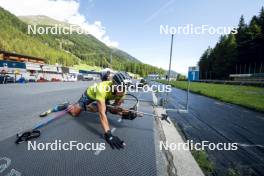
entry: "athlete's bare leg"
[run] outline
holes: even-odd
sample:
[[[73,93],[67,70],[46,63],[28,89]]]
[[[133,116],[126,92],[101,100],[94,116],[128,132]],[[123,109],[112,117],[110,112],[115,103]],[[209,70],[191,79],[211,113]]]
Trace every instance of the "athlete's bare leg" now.
[[[74,105],[69,105],[68,110],[69,108],[69,113],[73,116],[75,117],[80,115],[79,114],[84,110],[79,106],[81,105],[78,104],[72,104]]]

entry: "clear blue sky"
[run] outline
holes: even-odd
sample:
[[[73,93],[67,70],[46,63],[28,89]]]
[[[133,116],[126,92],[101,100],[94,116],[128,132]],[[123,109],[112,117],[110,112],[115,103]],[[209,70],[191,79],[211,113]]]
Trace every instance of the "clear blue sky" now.
[[[180,0],[123,0],[80,0],[80,13],[85,15],[88,21],[100,20],[105,27],[108,35],[114,40],[119,42],[119,47],[136,57],[142,61],[156,66],[160,66],[166,69],[168,68],[170,43],[170,35],[160,35],[159,28],[160,25],[167,25],[176,26],[188,24],[201,25],[203,24],[215,26],[237,26],[240,16],[243,14],[247,22],[253,15],[257,15],[264,4],[264,0],[220,0],[216,1],[208,0],[192,0],[188,1]],[[203,52],[209,45],[214,46],[220,36],[217,35],[175,35],[175,43],[173,51],[173,56],[172,69],[182,73],[186,73],[188,66],[196,65],[199,58]]]

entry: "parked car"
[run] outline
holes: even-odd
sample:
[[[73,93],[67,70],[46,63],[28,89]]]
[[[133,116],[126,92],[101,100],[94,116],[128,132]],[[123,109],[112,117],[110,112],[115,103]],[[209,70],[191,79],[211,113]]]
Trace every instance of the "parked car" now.
[[[37,79],[35,75],[32,75],[28,76],[28,82],[37,82]]]
[[[15,82],[20,83],[27,83],[27,80],[23,77],[20,78]]]
[[[48,80],[43,77],[41,77],[36,81],[39,82],[48,82]]]
[[[8,75],[1,75],[0,78],[0,83],[3,84],[10,83],[14,83],[15,81],[14,77],[12,77]]]
[[[52,77],[51,82],[60,82],[61,80],[57,78],[53,78]]]
[[[139,85],[138,83],[138,87],[144,87],[142,86],[147,85],[147,81],[145,79],[141,79]]]

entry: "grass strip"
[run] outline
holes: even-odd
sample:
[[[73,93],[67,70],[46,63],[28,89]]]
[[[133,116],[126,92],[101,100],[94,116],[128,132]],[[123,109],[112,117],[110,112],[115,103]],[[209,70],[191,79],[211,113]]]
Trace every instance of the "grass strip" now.
[[[194,93],[204,95],[221,101],[238,105],[251,109],[262,112],[264,112],[264,88],[251,86],[233,85],[219,84],[207,83],[191,82],[190,87],[190,91]],[[186,90],[188,82],[186,81],[170,81],[170,84],[174,87],[181,89]],[[158,80],[158,82],[165,84],[167,84],[167,80]]]

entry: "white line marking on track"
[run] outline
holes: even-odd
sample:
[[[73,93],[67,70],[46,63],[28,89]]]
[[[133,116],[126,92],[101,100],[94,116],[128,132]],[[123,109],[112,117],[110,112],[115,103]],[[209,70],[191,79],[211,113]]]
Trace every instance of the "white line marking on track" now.
[[[238,146],[245,147],[259,147],[264,148],[264,146],[259,144],[251,145],[253,144],[246,144],[238,143]]]
[[[179,104],[180,108],[184,108],[186,107],[181,104]]]
[[[100,154],[102,150],[96,150],[94,153],[94,155],[99,155]]]
[[[223,105],[223,103],[217,101],[213,102],[217,105]]]
[[[114,132],[116,129],[117,128],[112,128],[111,132],[114,133]]]
[[[138,92],[138,97],[141,97],[142,92]]]
[[[158,105],[158,101],[156,96],[154,92],[152,91],[151,90],[153,103],[154,105]]]
[[[256,115],[256,118],[258,118],[262,120],[264,120],[264,116]]]

